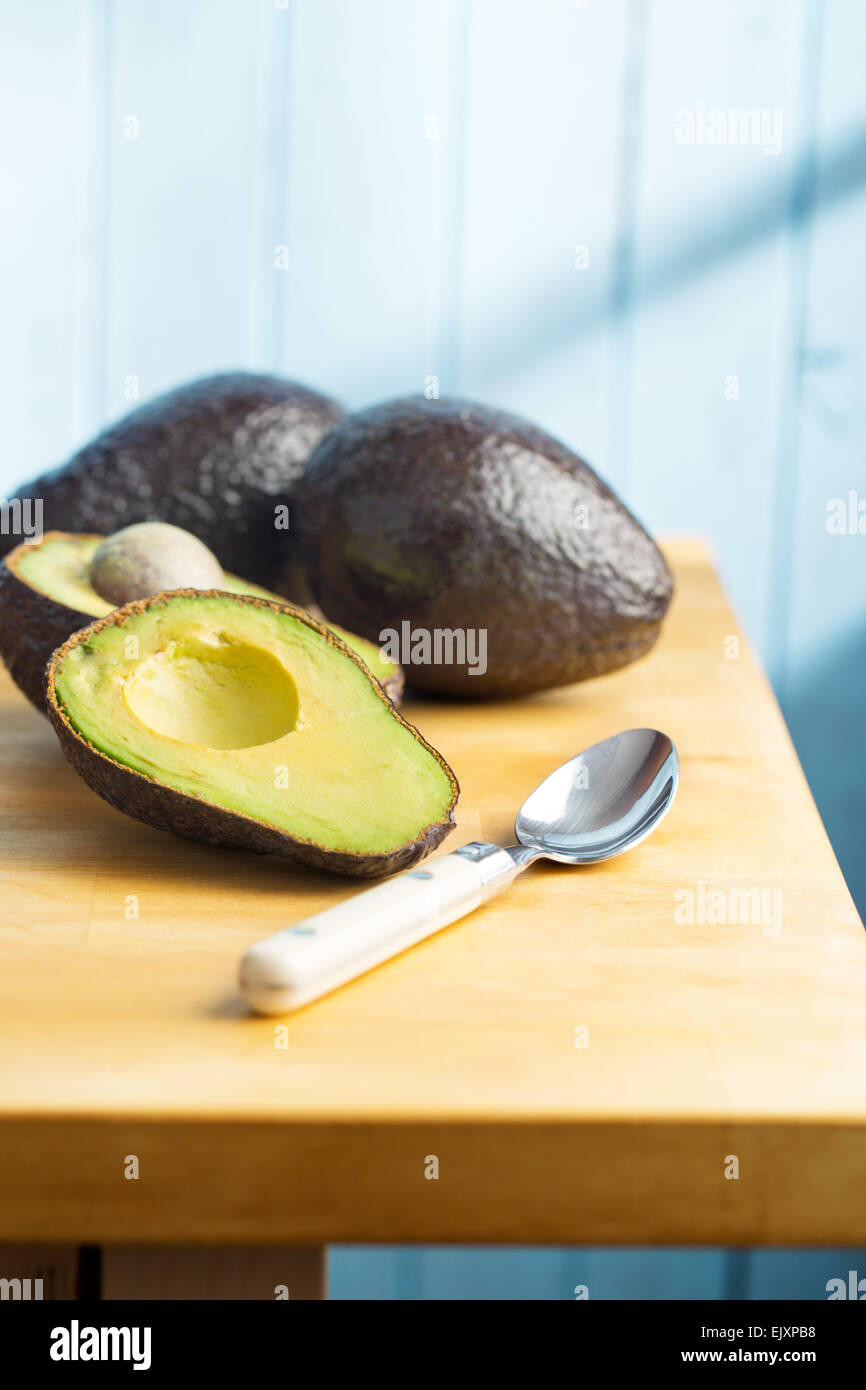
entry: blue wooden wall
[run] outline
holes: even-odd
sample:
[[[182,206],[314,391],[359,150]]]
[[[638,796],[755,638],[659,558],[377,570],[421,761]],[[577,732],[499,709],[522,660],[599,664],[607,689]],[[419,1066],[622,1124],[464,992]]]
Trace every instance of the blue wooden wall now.
[[[767,665],[844,871],[866,911],[863,756],[866,691],[866,536],[827,534],[826,502],[866,488],[866,7],[861,0],[179,0],[17,0],[0,17],[0,417],[4,421],[0,492],[62,457],[110,418],[184,377],[232,365],[284,370],[356,404],[424,386],[425,379],[534,417],[592,460],[655,531],[698,530],[712,539],[728,589]],[[482,1285],[527,1296],[564,1297],[590,1263],[605,1289],[701,1290],[707,1296],[795,1287],[810,1298],[846,1259],[635,1252],[482,1253],[339,1252],[334,1261],[334,1292],[416,1297],[463,1296]],[[714,108],[765,111],[769,138],[731,145],[683,140],[687,118]]]

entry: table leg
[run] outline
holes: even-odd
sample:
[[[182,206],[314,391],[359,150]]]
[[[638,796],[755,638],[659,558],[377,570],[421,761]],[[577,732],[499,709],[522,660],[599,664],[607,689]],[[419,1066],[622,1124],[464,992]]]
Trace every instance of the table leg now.
[[[250,1246],[105,1246],[99,1251],[92,1247],[9,1246],[0,1246],[0,1298],[26,1299],[179,1300],[317,1300],[326,1298],[326,1253],[324,1247]]]
[[[39,1301],[79,1299],[79,1249],[75,1246],[65,1246],[2,1244],[0,1248],[0,1300]]]

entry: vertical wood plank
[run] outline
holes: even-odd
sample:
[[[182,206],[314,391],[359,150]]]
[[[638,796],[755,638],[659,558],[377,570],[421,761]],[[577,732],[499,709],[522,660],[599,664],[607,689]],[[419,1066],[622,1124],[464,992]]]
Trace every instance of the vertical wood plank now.
[[[250,255],[260,197],[256,180],[263,170],[254,155],[261,132],[257,92],[261,75],[259,9],[240,0],[215,0],[208,4],[179,5],[163,0],[141,5],[132,0],[117,0],[112,7],[111,84],[107,117],[108,181],[110,211],[107,280],[108,336],[104,400],[105,415],[118,416],[141,399],[196,374],[248,364],[253,347],[250,317]]]
[[[296,10],[287,0],[280,6],[273,0],[260,0],[258,11],[255,106],[255,122],[251,156],[254,205],[252,211],[250,230],[249,305],[250,365],[269,371],[276,370],[283,356],[284,326],[287,314],[287,276],[280,269],[278,247],[286,241],[291,175],[289,166],[290,56],[293,39],[293,22]]]
[[[0,49],[0,125],[4,133],[3,175],[0,179],[0,299],[3,305],[3,332],[0,336],[0,408],[4,422],[4,444],[0,466],[0,494],[8,495],[15,483],[63,458],[72,440],[90,429],[93,421],[92,357],[98,314],[101,197],[99,160],[93,137],[102,115],[105,8],[98,0],[48,1],[37,6],[6,7]]]
[[[866,1251],[854,1248],[832,1250],[755,1250],[749,1254],[749,1279],[746,1297],[752,1300],[826,1300],[828,1295],[827,1283],[832,1279],[842,1279],[848,1287],[850,1270],[856,1270],[858,1280],[866,1277]]]
[[[586,1286],[591,1300],[646,1299],[657,1301],[718,1300],[725,1297],[726,1252],[716,1249],[621,1248],[576,1250],[563,1253],[563,1260],[569,1273],[566,1297],[575,1298],[574,1286]]]
[[[598,462],[603,438],[604,344],[615,272],[619,202],[618,155],[629,113],[622,108],[628,10],[625,3],[584,6],[544,0],[530,8],[514,0],[475,0],[470,21],[461,269],[459,363],[461,392],[528,415]]]
[[[627,497],[649,527],[707,533],[715,543],[723,575],[749,632],[766,657],[771,637],[772,558],[777,524],[774,469],[789,383],[789,217],[791,190],[811,131],[801,101],[801,76],[807,36],[807,5],[779,0],[737,0],[722,9],[671,1],[653,8],[645,102],[646,126],[638,208],[633,379],[621,382],[620,398],[630,417],[628,460],[623,479]],[[734,116],[737,141],[730,140],[730,112],[758,112],[757,138],[740,139],[740,116]],[[707,124],[713,110],[724,112],[724,141],[710,144]]]
[[[288,282],[282,365],[288,372],[326,383],[354,405],[397,392],[423,390],[426,376],[442,372],[437,355],[448,329],[446,259],[455,196],[454,170],[461,137],[459,85],[462,7],[454,0],[370,0],[362,6],[347,0],[295,7],[289,73],[290,105],[287,162],[291,189],[287,216]]]
[[[328,1253],[329,1287],[329,1299],[335,1301],[398,1301],[409,1298],[412,1285],[406,1282],[405,1251],[393,1246],[356,1246],[330,1246]]]
[[[338,1300],[460,1301],[491,1300],[532,1300],[555,1301],[630,1299],[678,1300],[687,1299],[719,1300],[725,1297],[725,1253],[719,1250],[639,1249],[472,1247],[445,1248],[405,1247],[335,1247],[329,1255],[331,1297]]]

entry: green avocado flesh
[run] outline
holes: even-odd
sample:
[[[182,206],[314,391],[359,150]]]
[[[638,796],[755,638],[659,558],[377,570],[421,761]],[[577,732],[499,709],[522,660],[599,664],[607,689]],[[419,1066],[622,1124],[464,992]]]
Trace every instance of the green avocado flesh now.
[[[69,608],[94,617],[102,617],[112,610],[112,604],[102,598],[91,585],[89,575],[91,561],[103,538],[98,536],[70,536],[49,537],[22,552],[16,568],[17,575],[33,588]]]
[[[448,820],[456,789],[444,764],[393,709],[368,672],[324,633],[291,613],[228,597],[203,594],[179,594],[126,611],[123,621],[105,625],[55,659],[55,690],[58,704],[75,731],[100,753],[170,789],[248,817],[326,849],[357,854],[387,854],[417,838],[425,828]],[[130,803],[139,783],[130,782]]]
[[[101,597],[90,582],[90,568],[93,557],[104,538],[97,536],[82,536],[58,534],[46,537],[40,544],[25,548],[16,566],[16,574],[34,589],[66,607],[95,618],[106,616],[116,606]],[[337,627],[328,624],[361,658],[378,681],[385,683],[394,678],[398,671],[397,664],[388,659],[375,644]],[[286,601],[278,595],[225,572],[222,585],[227,592],[251,595],[279,602]]]

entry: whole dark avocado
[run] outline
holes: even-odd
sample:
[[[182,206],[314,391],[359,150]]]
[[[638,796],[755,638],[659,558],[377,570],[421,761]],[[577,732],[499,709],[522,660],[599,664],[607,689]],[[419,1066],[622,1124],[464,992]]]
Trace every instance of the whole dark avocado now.
[[[337,403],[297,383],[268,375],[234,371],[199,379],[154,398],[106,428],[67,463],[19,488],[14,497],[43,499],[43,530],[110,534],[133,523],[159,519],[190,531],[221,557],[223,565],[257,583],[284,585],[293,574],[292,551],[295,536],[292,492],[311,453],[344,412]],[[288,529],[274,525],[279,504],[290,507]],[[16,544],[16,537],[0,537],[0,556]]]
[[[419,690],[463,699],[513,696],[587,679],[618,669],[646,653],[656,640],[672,594],[672,578],[662,553],[644,529],[594,471],[564,445],[523,419],[472,403],[411,397],[387,402],[347,417],[323,440],[307,466],[297,509],[303,561],[318,602],[337,622],[392,648],[390,654],[404,663],[408,683]]]

